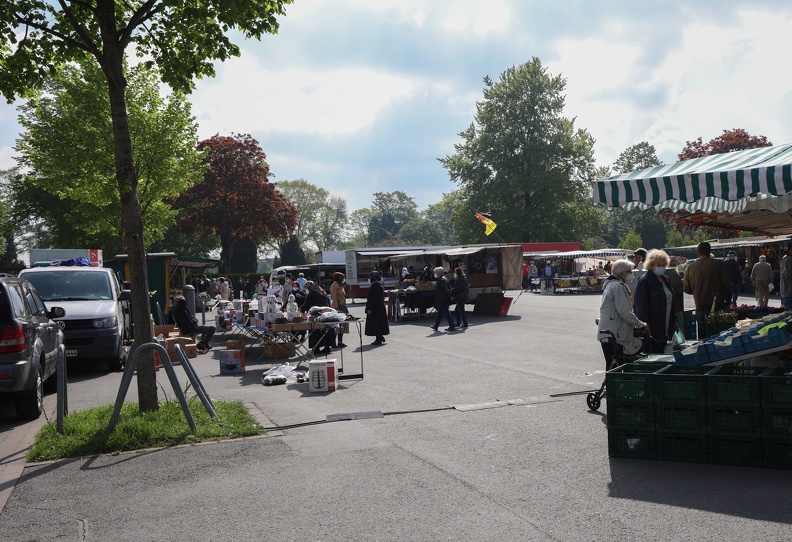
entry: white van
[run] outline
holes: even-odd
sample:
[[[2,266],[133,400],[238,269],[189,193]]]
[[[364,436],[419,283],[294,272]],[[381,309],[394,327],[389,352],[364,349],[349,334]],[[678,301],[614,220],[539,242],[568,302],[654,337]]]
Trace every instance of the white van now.
[[[125,356],[124,345],[131,339],[130,310],[131,292],[122,289],[113,270],[108,268],[80,266],[54,266],[50,267],[36,267],[20,271],[19,276],[32,283],[43,300],[49,305],[54,304],[65,309],[65,317],[56,319],[64,333],[65,354],[68,359],[89,360],[105,360],[110,371],[121,370]]]

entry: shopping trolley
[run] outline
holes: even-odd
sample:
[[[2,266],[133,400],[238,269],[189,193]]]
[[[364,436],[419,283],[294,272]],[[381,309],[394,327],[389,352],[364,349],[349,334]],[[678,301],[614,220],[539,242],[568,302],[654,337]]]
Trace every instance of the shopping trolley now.
[[[614,354],[607,366],[607,370],[609,371],[628,363],[632,363],[646,355],[640,351],[644,349],[640,347],[637,352],[630,354],[625,352],[623,346],[617,343],[615,337],[612,332],[606,330],[601,333],[609,335],[601,342],[607,342],[613,345],[613,350]],[[602,384],[598,391],[592,392],[588,394],[586,399],[588,407],[592,411],[597,411],[600,407],[602,398],[604,398],[606,393],[606,383],[607,379],[603,379]],[[653,340],[644,327],[643,329],[635,329],[635,336],[642,341]],[[599,323],[597,318],[597,324]]]

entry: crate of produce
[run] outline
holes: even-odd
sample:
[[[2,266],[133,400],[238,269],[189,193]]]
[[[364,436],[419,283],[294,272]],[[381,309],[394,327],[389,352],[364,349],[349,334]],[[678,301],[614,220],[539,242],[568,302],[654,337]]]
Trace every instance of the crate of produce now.
[[[776,407],[771,408],[765,408],[763,414],[763,421],[762,425],[765,436],[772,437],[783,437],[792,438],[792,408],[787,408],[783,409]]]
[[[671,365],[662,363],[626,364],[606,372],[606,392],[608,401],[615,400],[638,402],[653,402],[654,373]]]
[[[711,341],[707,343],[709,357],[711,362],[716,362],[739,356],[746,354],[744,343],[742,336],[735,336],[730,334],[728,335],[719,335]]]
[[[697,366],[710,363],[710,347],[705,341],[697,341],[691,344],[684,344],[681,349],[673,351],[674,358],[677,365],[690,366]]]
[[[608,452],[610,457],[618,457],[648,459],[656,459],[655,438],[654,431],[650,430],[618,429],[612,429],[608,428]]]
[[[649,430],[654,429],[654,404],[646,402],[626,402],[615,400],[609,400],[607,403],[607,424],[608,428],[634,429]]]
[[[777,367],[769,369],[763,373],[760,380],[762,389],[761,396],[762,405],[766,408],[771,407],[779,407],[792,408],[792,368]]]
[[[743,340],[745,347],[746,353],[760,352],[761,351],[781,346],[788,342],[792,337],[784,330],[777,327],[772,327],[764,334],[759,334],[757,330],[743,335]]]
[[[738,436],[712,436],[710,439],[710,462],[716,464],[743,465],[741,466],[759,467],[763,465],[762,456],[763,452],[762,439]]]
[[[767,468],[782,469],[792,469],[792,438],[769,438],[765,437],[763,445],[763,466]]]
[[[674,433],[658,431],[657,436],[657,459],[663,460],[705,463],[709,462],[708,449],[708,441],[706,433],[697,434],[693,433]]]
[[[712,367],[698,367],[671,365],[655,373],[655,397],[658,402],[664,402],[670,404],[690,404],[702,406],[706,405],[706,374],[711,371]]]
[[[657,430],[672,433],[680,432],[681,433],[692,432],[706,434],[709,419],[707,410],[705,406],[657,403],[655,407],[655,412],[656,426]]]
[[[707,394],[708,402],[713,405],[741,405],[745,406],[749,405],[760,406],[761,402],[762,374],[766,372],[766,368],[731,366],[724,365],[713,369],[707,376]]]
[[[710,419],[709,425],[711,434],[727,436],[731,435],[742,436],[750,436],[757,437],[761,434],[762,428],[762,413],[760,407],[751,405],[745,406],[730,406],[718,405],[709,407]]]

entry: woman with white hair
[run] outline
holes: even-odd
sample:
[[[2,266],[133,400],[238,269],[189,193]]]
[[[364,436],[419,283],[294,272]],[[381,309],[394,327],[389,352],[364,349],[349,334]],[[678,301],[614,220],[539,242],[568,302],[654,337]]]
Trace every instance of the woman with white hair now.
[[[633,311],[631,295],[628,285],[634,281],[633,270],[635,265],[627,259],[621,259],[613,263],[611,273],[604,288],[600,309],[597,337],[601,344],[606,363],[606,370],[612,369],[617,357],[621,357],[626,349],[628,353],[636,353],[642,344],[635,336],[634,329],[639,328],[649,329],[646,323],[640,320]]]

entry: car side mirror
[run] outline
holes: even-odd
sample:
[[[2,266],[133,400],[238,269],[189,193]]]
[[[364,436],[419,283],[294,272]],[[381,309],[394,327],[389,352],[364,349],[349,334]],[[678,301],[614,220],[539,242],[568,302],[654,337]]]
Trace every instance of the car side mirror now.
[[[121,290],[119,296],[119,301],[130,301],[131,299],[131,291],[127,289],[123,290]]]
[[[65,315],[65,310],[61,307],[53,307],[49,309],[49,317],[52,319],[63,318]]]

